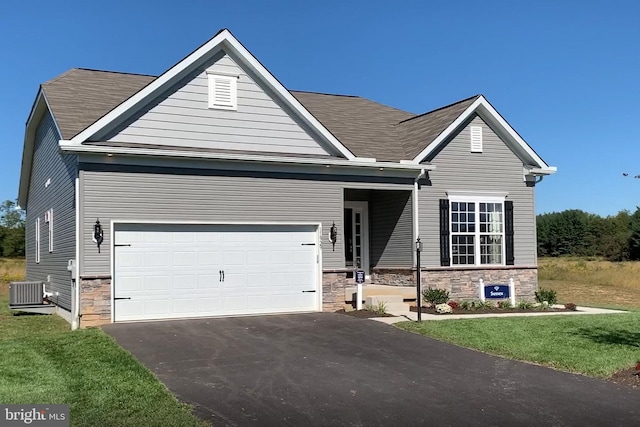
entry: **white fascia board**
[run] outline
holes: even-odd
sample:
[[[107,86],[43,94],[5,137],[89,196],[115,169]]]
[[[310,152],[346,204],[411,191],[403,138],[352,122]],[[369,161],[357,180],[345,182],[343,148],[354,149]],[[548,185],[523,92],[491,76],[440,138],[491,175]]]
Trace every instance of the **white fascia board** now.
[[[557,167],[551,166],[549,166],[545,168],[527,168],[527,172],[532,175],[549,175],[553,174],[557,172]]]
[[[404,164],[392,162],[376,162],[329,158],[325,159],[319,158],[309,158],[246,154],[216,153],[195,152],[184,150],[168,150],[153,148],[141,148],[119,147],[99,145],[81,145],[75,144],[70,141],[60,140],[59,145],[62,152],[76,154],[105,154],[131,156],[162,157],[175,158],[186,158],[208,160],[239,161],[269,163],[292,164],[313,165],[359,168],[363,168],[383,170],[414,170],[420,174],[424,170],[434,170],[436,165],[422,164]]]
[[[127,99],[115,108],[81,132],[71,139],[69,142],[73,144],[80,144],[119,118],[132,109],[141,104],[152,96],[157,91],[162,89],[175,78],[181,74],[205,55],[220,45],[230,34],[226,29],[201,46],[185,58],[158,77],[142,89]]]
[[[228,30],[224,29],[217,35],[150,83],[145,87],[88,127],[69,141],[74,144],[81,144],[100,131],[133,109],[139,106],[188,71],[200,60],[205,56],[222,49],[230,51],[267,84],[283,100],[310,126],[341,154],[348,159],[352,159],[356,157],[342,144],[312,115],[302,105]]]
[[[489,191],[471,190],[467,191],[463,190],[447,190],[446,193],[450,201],[464,201],[487,202],[503,202],[509,194],[508,192],[499,192]]]
[[[27,201],[29,184],[31,177],[31,173],[36,130],[37,128],[37,120],[41,118],[45,111],[49,111],[51,115],[59,137],[63,137],[56,119],[52,113],[44,90],[40,88],[37,95],[29,115],[25,128],[25,134],[23,144],[23,153],[21,165],[21,169],[18,193],[18,204],[23,207],[27,207]]]
[[[419,163],[435,150],[466,120],[475,112],[488,116],[498,125],[504,129],[510,139],[529,156],[531,160],[538,165],[541,170],[550,170],[554,168],[548,166],[506,121],[482,95],[477,100],[472,103],[464,112],[460,114],[456,120],[449,126],[427,147],[413,159],[413,163]]]
[[[480,104],[483,97],[481,96],[475,101],[462,113],[443,131],[439,134],[437,138],[415,157],[412,161],[415,164],[419,163],[439,147],[444,140],[474,112]]]
[[[225,30],[228,36],[225,40],[227,44],[237,56],[272,88],[304,121],[314,129],[339,152],[347,159],[355,159],[356,156],[348,149],[323,125],[274,77],[235,37],[229,32]]]

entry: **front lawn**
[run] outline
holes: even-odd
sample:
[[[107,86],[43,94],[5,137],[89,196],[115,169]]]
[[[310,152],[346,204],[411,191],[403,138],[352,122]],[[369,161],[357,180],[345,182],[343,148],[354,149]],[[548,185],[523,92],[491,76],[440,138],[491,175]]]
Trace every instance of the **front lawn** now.
[[[537,363],[563,370],[603,378],[609,377],[616,371],[630,367],[640,360],[640,311],[627,314],[496,318],[416,322],[403,322],[395,325],[403,329],[462,346],[515,359]]]
[[[154,376],[128,353],[118,346],[112,338],[98,329],[71,331],[68,323],[57,316],[31,315],[12,316],[9,311],[5,284],[0,287],[0,403],[18,403],[69,404],[71,408],[71,425],[78,426],[203,426],[207,424],[193,416],[187,406],[178,402]]]

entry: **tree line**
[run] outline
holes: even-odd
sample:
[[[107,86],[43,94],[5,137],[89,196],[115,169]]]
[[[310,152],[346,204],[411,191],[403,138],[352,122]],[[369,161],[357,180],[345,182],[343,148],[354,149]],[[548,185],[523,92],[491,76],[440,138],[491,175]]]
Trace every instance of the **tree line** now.
[[[0,206],[0,257],[24,257],[25,253],[25,218],[24,211],[17,208],[17,203],[11,200],[6,200]]]
[[[634,213],[624,210],[613,216],[604,217],[579,210],[571,210],[542,214],[537,216],[537,233],[538,255],[555,257],[564,255],[583,256],[594,256],[603,257],[611,261],[640,260],[640,206]]]

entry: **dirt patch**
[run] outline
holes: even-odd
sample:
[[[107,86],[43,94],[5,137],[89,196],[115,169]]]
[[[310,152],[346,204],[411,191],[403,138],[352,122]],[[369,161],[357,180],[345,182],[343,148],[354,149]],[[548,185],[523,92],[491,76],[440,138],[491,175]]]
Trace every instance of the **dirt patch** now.
[[[513,308],[506,308],[502,309],[498,308],[480,308],[472,310],[452,309],[452,312],[444,314],[438,313],[434,307],[422,307],[422,313],[439,315],[456,314],[464,315],[481,314],[497,314],[520,313],[550,312],[572,312],[572,310],[561,308],[549,308],[545,310]],[[410,307],[410,311],[417,312],[416,306]]]
[[[347,315],[354,317],[360,318],[364,318],[391,317],[397,317],[390,314],[379,314],[372,311],[361,309],[363,310],[351,310],[353,311],[338,310],[336,313]]]
[[[637,370],[636,367],[632,367],[615,373],[608,379],[611,381],[618,384],[628,386],[640,391],[640,370]]]

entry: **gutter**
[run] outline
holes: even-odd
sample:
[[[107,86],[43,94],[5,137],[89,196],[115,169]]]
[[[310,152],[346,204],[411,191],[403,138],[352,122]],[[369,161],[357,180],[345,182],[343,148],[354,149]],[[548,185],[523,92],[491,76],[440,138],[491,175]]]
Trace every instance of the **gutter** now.
[[[374,159],[360,158],[352,160],[329,158],[325,159],[319,158],[310,158],[275,156],[270,156],[254,154],[240,154],[197,152],[185,150],[170,150],[162,149],[118,147],[110,146],[83,145],[60,139],[59,146],[62,152],[69,154],[107,154],[129,156],[141,156],[175,158],[184,158],[255,162],[287,164],[299,164],[356,168],[386,170],[435,170],[435,165],[418,164],[399,162],[379,162]]]

